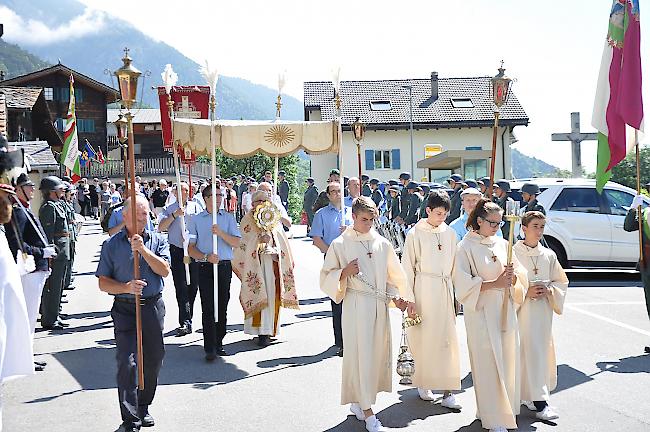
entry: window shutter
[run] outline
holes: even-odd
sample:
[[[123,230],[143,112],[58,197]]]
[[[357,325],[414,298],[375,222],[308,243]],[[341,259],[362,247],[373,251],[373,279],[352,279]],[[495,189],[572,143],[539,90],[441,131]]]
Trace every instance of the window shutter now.
[[[392,150],[391,151],[391,168],[394,169],[400,169],[400,150],[398,149],[394,149]]]
[[[83,88],[75,88],[75,98],[76,102],[83,102]]]
[[[365,150],[365,169],[368,170],[374,170],[374,151],[372,150]]]

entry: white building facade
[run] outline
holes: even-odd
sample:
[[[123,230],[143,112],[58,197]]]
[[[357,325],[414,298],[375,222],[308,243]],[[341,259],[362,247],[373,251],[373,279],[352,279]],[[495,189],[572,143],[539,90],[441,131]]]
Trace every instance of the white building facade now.
[[[435,71],[429,79],[392,80],[388,81],[342,81],[340,91],[343,128],[343,175],[349,177],[358,176],[357,146],[350,126],[357,118],[366,125],[366,132],[360,150],[362,174],[384,181],[398,178],[401,172],[410,172],[415,181],[442,182],[452,173],[459,173],[465,178],[478,178],[489,175],[494,119],[489,77],[467,78],[439,78]],[[513,128],[528,125],[529,119],[513,93],[501,109],[497,143],[495,178],[511,178],[511,145],[514,141]],[[331,82],[306,82],[304,86],[305,120],[332,120],[334,116],[334,90]],[[338,167],[337,154],[311,155],[311,175],[320,189],[325,186],[330,169]],[[413,123],[413,143],[411,152],[411,118]],[[408,105],[412,103],[412,116]]]

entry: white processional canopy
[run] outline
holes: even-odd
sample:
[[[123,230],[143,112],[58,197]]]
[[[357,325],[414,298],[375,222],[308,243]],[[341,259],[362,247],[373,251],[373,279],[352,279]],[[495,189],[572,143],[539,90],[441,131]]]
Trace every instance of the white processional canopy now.
[[[338,124],[334,121],[289,121],[277,120],[269,121],[219,120],[214,122],[214,132],[215,146],[221,149],[224,154],[233,158],[245,158],[261,152],[267,155],[280,157],[292,154],[301,149],[310,154],[335,153],[339,151],[340,138]],[[211,121],[203,119],[183,119],[179,118],[173,120],[173,138],[175,143],[179,144],[184,148],[188,147],[198,156],[211,156],[211,148],[210,133]]]

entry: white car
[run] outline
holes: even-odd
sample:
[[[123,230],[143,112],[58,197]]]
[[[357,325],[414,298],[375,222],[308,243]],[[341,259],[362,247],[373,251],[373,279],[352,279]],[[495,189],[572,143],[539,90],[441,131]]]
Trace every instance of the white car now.
[[[535,179],[519,179],[510,183],[514,200],[520,198],[519,190],[523,184],[528,182],[537,184],[542,192],[538,197],[538,201],[547,211],[547,221],[544,236],[550,248],[554,250],[563,266],[603,266],[607,267],[634,266],[639,258],[639,232],[626,232],[623,228],[624,220],[633,199],[636,194],[635,190],[613,182],[608,182],[601,195],[597,193],[595,180],[585,179],[533,178]],[[650,205],[650,199],[644,197],[644,207]]]

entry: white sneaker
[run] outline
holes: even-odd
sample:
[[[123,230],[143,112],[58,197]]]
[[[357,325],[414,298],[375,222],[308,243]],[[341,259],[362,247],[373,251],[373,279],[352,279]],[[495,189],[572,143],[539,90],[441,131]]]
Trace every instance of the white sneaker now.
[[[507,428],[503,427],[498,427],[490,429],[490,432],[508,432]]]
[[[535,417],[541,420],[554,420],[559,418],[559,415],[551,406],[547,405],[541,412],[537,412]]]
[[[362,421],[365,420],[365,415],[360,407],[358,403],[352,403],[350,406],[350,411],[355,415],[357,419]]]
[[[365,419],[366,430],[369,432],[385,432],[385,429],[381,423],[376,417],[377,416],[373,415]]]
[[[461,409],[461,405],[456,402],[455,395],[451,394],[445,398],[442,399],[441,404],[442,406],[450,409],[459,410]]]
[[[534,404],[530,401],[522,400],[521,403],[523,405],[531,411],[537,412],[537,409]]]
[[[420,388],[417,388],[418,393],[420,398],[425,401],[432,401],[436,398],[435,397],[432,391]]]

